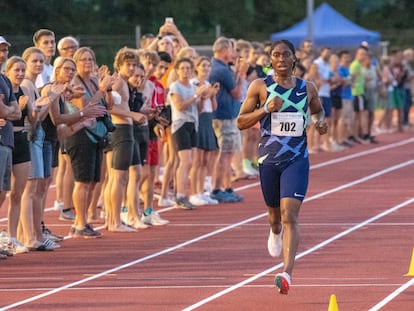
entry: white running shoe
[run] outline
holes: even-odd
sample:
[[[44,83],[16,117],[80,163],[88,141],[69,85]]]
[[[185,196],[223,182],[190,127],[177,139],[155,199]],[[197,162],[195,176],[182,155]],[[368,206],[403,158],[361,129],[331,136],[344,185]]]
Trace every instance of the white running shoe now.
[[[205,193],[201,195],[202,199],[209,203],[207,204],[209,205],[216,205],[220,202],[217,200],[213,199],[210,197],[210,193]]]
[[[199,206],[208,205],[208,202],[205,200],[204,200],[202,196],[198,194],[194,195],[191,195],[189,199],[190,203],[196,206]]]
[[[26,247],[19,241],[15,238],[11,237],[13,238],[10,238],[10,242],[12,243],[13,251],[14,254],[18,254],[25,253],[29,252],[29,249]]]
[[[259,171],[252,167],[245,167],[247,168],[243,168],[243,173],[249,176],[259,176]]]
[[[291,279],[290,275],[286,272],[282,272],[284,273],[278,273],[275,278],[275,284],[279,290],[279,293],[282,294],[287,295],[290,287],[291,285]]]
[[[161,207],[171,207],[175,205],[175,202],[173,200],[166,198],[162,198],[160,197],[158,201],[158,206]]]
[[[169,221],[162,218],[161,217],[158,212],[154,211],[152,211],[152,213],[148,215],[142,215],[142,220],[145,224],[149,225],[158,226],[168,225]]]
[[[140,229],[144,229],[149,228],[149,225],[145,224],[142,219],[137,219],[131,223],[128,223],[127,225],[134,228],[135,229],[139,230]]]
[[[283,225],[282,228],[279,234],[274,234],[271,228],[268,240],[268,250],[269,254],[273,257],[277,257],[280,256],[282,249],[282,243]]]

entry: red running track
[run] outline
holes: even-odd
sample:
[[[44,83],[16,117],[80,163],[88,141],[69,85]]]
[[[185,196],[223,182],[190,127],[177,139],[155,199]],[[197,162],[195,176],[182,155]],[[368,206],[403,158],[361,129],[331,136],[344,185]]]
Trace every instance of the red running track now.
[[[268,225],[258,180],[239,181],[234,185],[245,198],[243,203],[201,207],[193,211],[170,209],[161,210],[162,217],[172,221],[168,226],[151,228],[135,233],[109,233],[103,229],[104,237],[99,240],[65,239],[61,248],[51,252],[34,252],[19,255],[0,261],[0,310],[245,310],[261,310],[316,311],[328,309],[330,296],[335,293],[339,310],[414,310],[413,277],[404,276],[409,271],[413,247],[414,225],[413,219],[414,195],[414,139],[411,132],[378,136],[379,145],[360,145],[343,152],[311,155],[311,171],[309,192],[301,210],[300,225],[302,239],[298,252],[291,290],[287,296],[280,295],[273,284],[274,275],[282,269],[281,261],[270,257],[267,253]],[[58,220],[57,212],[48,209],[46,220],[48,227],[60,234],[67,234],[70,224]],[[6,227],[6,206],[0,212],[0,227]],[[54,194],[51,190],[48,203],[52,204]]]

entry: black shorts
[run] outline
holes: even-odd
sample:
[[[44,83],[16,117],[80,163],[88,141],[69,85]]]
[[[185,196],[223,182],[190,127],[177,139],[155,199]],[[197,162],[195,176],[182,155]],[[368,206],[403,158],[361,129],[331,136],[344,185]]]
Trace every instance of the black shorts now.
[[[355,96],[353,101],[354,107],[354,111],[357,112],[364,111],[368,109],[367,101],[366,101],[364,96],[362,95],[359,95]]]
[[[83,129],[67,139],[67,153],[70,157],[75,181],[80,182],[100,182],[101,170],[103,154],[102,149],[98,144],[91,141]]]
[[[337,109],[342,109],[342,98],[340,96],[336,95],[331,95],[331,100],[332,108]]]
[[[112,155],[112,168],[118,170],[128,170],[132,162],[133,155],[134,149],[134,144],[133,129],[132,125],[126,124],[115,124],[116,129],[112,133],[111,137]]]
[[[149,130],[148,126],[140,126],[134,125],[133,127],[134,141],[134,149],[133,154],[132,161],[131,165],[142,165],[142,167],[145,163],[146,157],[148,150],[149,134]]]
[[[21,163],[29,162],[30,160],[30,148],[28,138],[27,136],[28,132],[27,130],[21,130],[23,131],[14,132],[14,147],[12,157],[12,163],[13,165]]]
[[[58,141],[53,141],[51,142],[52,148],[52,168],[56,168],[58,165],[59,152],[60,144]]]
[[[177,151],[186,150],[191,149],[196,147],[197,143],[197,134],[195,128],[195,124],[192,122],[186,122],[185,124],[174,133],[172,135],[173,140],[177,147]]]

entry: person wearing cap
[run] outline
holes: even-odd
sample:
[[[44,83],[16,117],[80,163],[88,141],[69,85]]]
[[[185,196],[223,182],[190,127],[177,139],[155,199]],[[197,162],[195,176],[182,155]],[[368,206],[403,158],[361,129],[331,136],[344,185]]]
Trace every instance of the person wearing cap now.
[[[8,57],[10,44],[3,36],[0,36],[0,69],[4,69],[3,68],[3,66],[6,62]],[[0,70],[2,71],[4,70]]]
[[[14,138],[12,121],[17,120],[21,118],[21,111],[19,108],[10,80],[0,72],[0,208],[5,200],[7,192],[11,190],[12,151],[14,147]],[[11,45],[3,36],[0,36],[0,68],[6,62],[9,49]]]

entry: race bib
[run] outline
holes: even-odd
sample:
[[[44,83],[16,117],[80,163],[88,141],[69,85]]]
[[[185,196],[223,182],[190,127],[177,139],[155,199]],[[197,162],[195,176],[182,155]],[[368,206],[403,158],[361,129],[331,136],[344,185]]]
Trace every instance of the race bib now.
[[[304,122],[303,115],[298,112],[275,112],[271,114],[271,134],[278,136],[287,136],[298,137],[303,135],[304,127]]]

